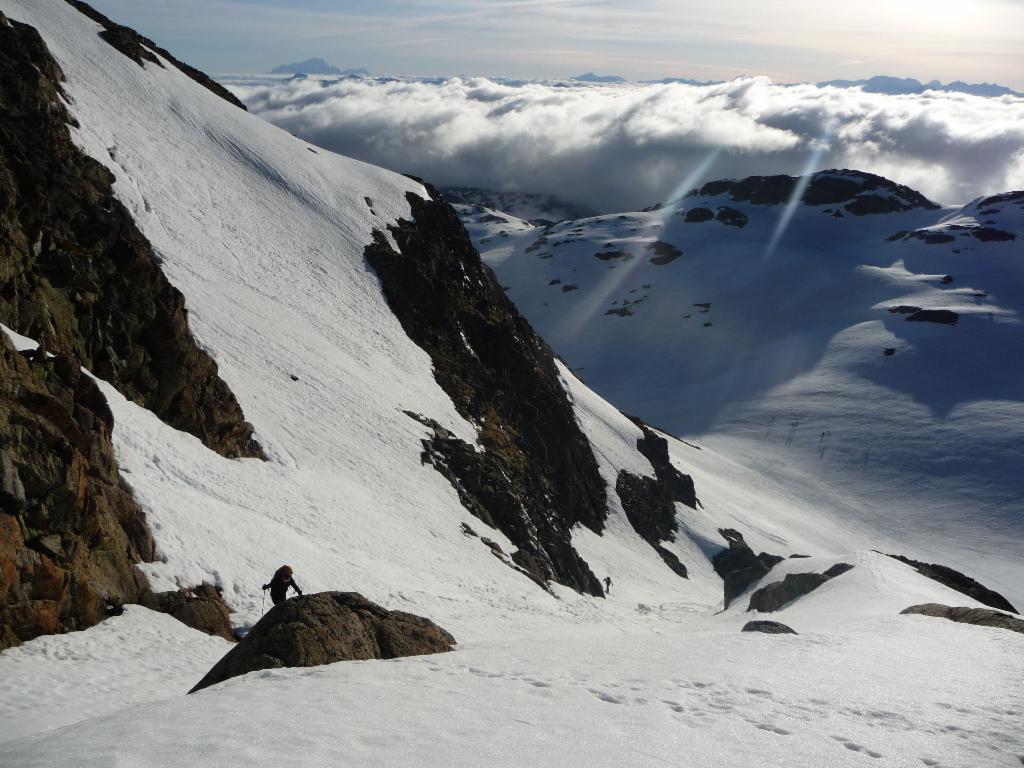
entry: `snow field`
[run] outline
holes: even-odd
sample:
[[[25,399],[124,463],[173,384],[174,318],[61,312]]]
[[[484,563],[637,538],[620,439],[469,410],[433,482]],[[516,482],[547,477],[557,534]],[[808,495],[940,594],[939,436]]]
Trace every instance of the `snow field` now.
[[[731,207],[748,217],[743,228],[712,221],[689,223],[673,209],[601,216],[493,237],[497,224],[469,217],[475,243],[521,310],[577,375],[609,402],[751,471],[746,480],[784,489],[795,509],[781,512],[789,525],[806,508],[806,525],[824,514],[852,535],[839,549],[893,546],[918,559],[941,562],[973,575],[1017,604],[1024,601],[1024,485],[1022,480],[1024,361],[1024,263],[1020,258],[1024,213],[1019,201],[835,219],[829,206],[797,206],[784,232],[776,239],[786,208],[698,196],[684,199],[683,209]],[[956,311],[960,321],[954,326],[912,321],[886,310],[902,305]],[[916,238],[892,241],[890,235],[922,229],[953,238],[951,243],[927,244]],[[682,254],[665,265],[651,263],[657,241],[675,246]],[[971,234],[983,226],[1018,237],[1010,241],[981,241]]]
[[[180,696],[85,721],[61,730],[59,739],[43,736],[0,744],[0,760],[21,768],[77,766],[279,765],[301,754],[303,766],[365,765],[642,766],[665,764],[719,766],[938,766],[962,768],[1014,765],[1024,748],[1019,722],[1023,713],[1021,640],[1014,633],[978,629],[926,617],[894,616],[863,621],[839,633],[774,636],[718,631],[684,613],[653,626],[622,622],[577,626],[526,619],[515,640],[492,640],[454,653],[384,662],[347,662],[320,668],[276,670],[250,674],[188,697]]]

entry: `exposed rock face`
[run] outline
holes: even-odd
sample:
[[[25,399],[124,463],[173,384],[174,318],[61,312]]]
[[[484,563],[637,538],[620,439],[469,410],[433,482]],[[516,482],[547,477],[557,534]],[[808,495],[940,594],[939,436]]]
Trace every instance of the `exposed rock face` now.
[[[824,575],[830,578],[833,578],[853,569],[854,565],[846,563],[836,563],[825,571]]]
[[[663,241],[654,241],[646,246],[647,250],[655,254],[650,260],[651,263],[659,266],[667,265],[682,255],[682,251],[673,245]]]
[[[154,558],[153,542],[142,513],[119,476],[110,441],[113,417],[99,389],[80,369],[85,366],[174,427],[189,432],[226,457],[262,455],[232,393],[217,374],[216,364],[191,338],[182,295],[165,280],[151,247],[112,192],[113,175],[74,146],[67,126],[74,123],[65,106],[61,71],[36,30],[0,15],[0,272],[0,321],[43,344],[44,351],[22,356],[0,335],[0,649],[42,634],[86,628],[146,594],[146,580],[133,564]],[[225,633],[209,611],[214,598],[201,596],[204,608],[179,606],[170,613]],[[107,39],[131,47],[134,32],[118,27]]]
[[[1024,634],[1024,620],[1007,615],[994,610],[963,607],[953,607],[932,603],[913,606],[904,609],[900,614],[914,614],[945,618],[955,622],[1006,629]]]
[[[228,457],[262,455],[235,397],[218,375],[216,363],[198,347],[190,333],[182,294],[168,283],[147,240],[139,232],[126,208],[113,197],[111,172],[75,148],[67,125],[73,121],[64,105],[61,84],[64,76],[35,29],[0,17],[0,189],[0,321],[45,345],[48,350],[75,357],[81,364],[119,389],[126,397],[150,409],[170,425],[199,437],[209,447]]]
[[[752,621],[746,623],[741,630],[743,632],[757,632],[771,634],[799,634],[788,626],[779,622],[771,621]]]
[[[1014,606],[1003,596],[962,573],[946,566],[921,562],[899,555],[888,554],[888,556],[914,568],[922,575],[937,581],[990,607],[1014,613],[1018,613]]]
[[[205,583],[195,587],[160,593],[147,591],[138,599],[139,604],[149,609],[169,614],[174,618],[195,629],[233,641],[234,637],[228,609],[219,591],[212,585]]]
[[[141,511],[127,488],[120,482],[110,437],[114,420],[103,396],[92,379],[82,373],[78,364],[66,357],[33,360],[15,351],[6,334],[0,332],[0,650],[44,634],[83,629],[103,620],[112,606],[136,600],[146,587],[145,578],[133,565],[140,560],[153,560],[153,543]]]
[[[655,478],[636,476],[624,470],[619,472],[616,484],[616,490],[628,519],[633,527],[658,553],[667,566],[683,578],[688,578],[687,569],[675,555],[660,545],[661,541],[674,541],[676,532],[675,503],[679,502],[695,509],[698,502],[692,478],[682,473],[671,463],[667,441],[638,419],[631,417],[644,434],[637,442],[637,448],[651,463],[655,472]]]
[[[918,307],[909,305],[898,305],[900,306],[890,307],[887,311],[893,314],[904,314],[907,321],[920,322],[931,322],[939,324],[954,325],[959,321],[959,313],[950,310],[938,309],[922,309]]]
[[[795,599],[809,593],[827,581],[830,577],[817,573],[802,573],[798,574],[787,574],[782,581],[772,583],[752,593],[747,611],[756,610],[760,612],[773,612]]]
[[[910,210],[915,208],[938,209],[938,205],[906,186],[897,184],[877,175],[857,171],[832,170],[813,174],[801,198],[803,204],[815,206],[844,204],[844,210],[854,215],[866,215]],[[753,176],[739,181],[721,180],[708,183],[695,192],[702,196],[718,196],[728,193],[732,201],[769,205],[785,204],[796,192],[799,178],[783,175],[767,176]]]
[[[249,633],[216,664],[190,692],[194,692],[236,676],[259,670],[286,667],[310,667],[348,660],[384,659],[449,651],[456,642],[451,635],[428,619],[402,612],[386,610],[355,592],[323,592],[288,600],[273,607],[252,629]]]
[[[1006,204],[1015,204],[1024,210],[1024,191],[1013,191],[984,198],[977,203],[978,209],[987,209],[998,206],[1000,207]],[[990,214],[994,211],[982,210],[982,214]],[[999,212],[998,210],[993,212]]]
[[[409,194],[413,220],[401,222],[390,230],[402,253],[396,253],[381,232],[366,250],[366,259],[381,280],[384,294],[408,336],[432,357],[435,378],[464,417],[481,426],[479,441],[485,450],[481,454],[454,438],[437,433],[425,442],[424,458],[450,479],[470,513],[503,531],[519,549],[512,556],[516,563],[543,579],[553,579],[584,593],[603,595],[598,579],[571,546],[570,529],[578,522],[600,533],[606,514],[606,491],[589,443],[581,431],[560,380],[551,351],[516,310],[479,257],[455,213],[435,189],[429,188],[432,201]]]
[[[913,322],[928,322],[949,325],[956,325],[959,319],[959,313],[950,310],[940,309],[935,310],[927,309],[921,309],[907,315],[906,320]]]
[[[724,606],[727,608],[733,599],[739,595],[751,584],[763,577],[776,564],[785,558],[763,552],[756,555],[739,532],[733,529],[718,529],[730,547],[715,555],[712,562],[715,571],[724,579]]]
[[[684,217],[684,221],[688,223],[700,223],[712,220],[714,217],[714,213],[711,209],[703,207],[698,207],[687,210]]]
[[[65,0],[72,6],[104,28],[100,35],[106,42],[141,66],[147,61],[162,67],[154,52],[158,54],[189,77],[221,98],[243,110],[248,109],[231,92],[202,72],[178,60],[166,50],[158,46],[151,40],[141,35],[133,29],[117,24],[81,0]]]
[[[1016,240],[1016,235],[1012,233],[989,227],[978,227],[971,230],[971,235],[980,241],[985,242],[1007,242]]]
[[[718,208],[715,218],[718,221],[728,226],[732,226],[742,228],[748,223],[748,218],[746,214],[733,207],[723,206]]]
[[[751,596],[747,610],[755,610],[761,612],[775,612],[790,602],[811,592],[826,582],[852,569],[852,565],[845,563],[837,563],[821,574],[811,573],[787,574],[782,581],[772,583],[755,591]]]
[[[951,243],[956,241],[956,237],[952,235],[942,232],[935,232],[924,230],[918,230],[907,236],[922,240],[926,244],[934,245]]]

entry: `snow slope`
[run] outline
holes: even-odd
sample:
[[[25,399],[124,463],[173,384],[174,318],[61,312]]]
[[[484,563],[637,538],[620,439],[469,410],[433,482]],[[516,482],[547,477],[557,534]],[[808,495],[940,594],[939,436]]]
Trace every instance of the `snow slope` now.
[[[857,216],[836,205],[740,203],[708,186],[673,205],[654,211],[603,216],[534,229],[512,228],[464,210],[471,235],[516,304],[574,370],[602,397],[672,433],[700,440],[822,505],[912,549],[922,559],[939,560],[976,576],[1024,603],[1024,347],[1024,199]],[[908,321],[909,314],[886,311],[903,306],[957,312],[956,325]],[[723,208],[736,213],[732,225],[717,219],[688,221],[701,208],[711,217]]]
[[[0,0],[4,14],[37,27],[66,74],[81,147],[113,170],[116,192],[158,251],[169,279],[186,297],[194,333],[215,358],[272,461],[223,459],[100,383],[114,414],[118,462],[153,526],[159,561],[142,566],[157,590],[208,580],[220,586],[240,626],[262,613],[261,585],[278,564],[291,562],[303,590],[355,589],[386,606],[427,615],[452,632],[460,644],[450,655],[253,674],[186,698],[180,692],[203,674],[225,645],[137,607],[91,630],[36,640],[0,655],[0,758],[2,766],[169,765],[277,765],[300,754],[304,765],[645,765],[660,762],[710,765],[862,765],[1002,765],[1024,752],[1020,729],[1023,641],[1019,635],[894,614],[912,602],[976,603],[906,568],[861,550],[890,543],[818,488],[785,485],[708,446],[670,445],[674,462],[694,477],[703,509],[678,508],[680,534],[669,546],[690,569],[688,581],[675,576],[626,523],[613,492],[604,536],[578,530],[573,540],[598,575],[615,578],[608,600],[584,597],[555,585],[549,595],[459,529],[465,521],[509,549],[507,539],[469,516],[446,480],[419,460],[425,429],[402,413],[405,408],[435,419],[468,442],[476,436],[433,380],[429,358],[402,333],[362,255],[372,231],[408,213],[405,192],[426,193],[415,181],[315,149],[214,97],[173,68],[139,67],[97,37],[95,25],[59,0]],[[855,569],[784,610],[781,616],[806,635],[783,638],[738,633],[747,618],[734,606],[721,614],[721,583],[707,559],[723,546],[716,529],[738,527],[757,550],[855,562]],[[621,469],[649,476],[653,468],[636,450],[637,427],[562,368],[565,385],[610,486]]]

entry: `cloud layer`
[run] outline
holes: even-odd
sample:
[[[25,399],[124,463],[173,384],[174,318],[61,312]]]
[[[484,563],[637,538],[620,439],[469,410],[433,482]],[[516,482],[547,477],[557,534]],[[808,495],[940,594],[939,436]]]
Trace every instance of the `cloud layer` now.
[[[984,194],[1024,188],[1024,99],[988,99],[952,93],[891,96],[846,89],[775,85],[765,78],[743,78],[708,87],[679,84],[601,86],[550,82],[509,83],[480,78],[433,80],[365,79],[276,81],[260,78],[225,81],[255,113],[314,144],[394,170],[421,176],[440,186],[457,185],[549,193],[604,211],[636,209],[670,197],[677,188],[711,179],[846,167],[878,173],[915,188],[941,203],[960,203]]]

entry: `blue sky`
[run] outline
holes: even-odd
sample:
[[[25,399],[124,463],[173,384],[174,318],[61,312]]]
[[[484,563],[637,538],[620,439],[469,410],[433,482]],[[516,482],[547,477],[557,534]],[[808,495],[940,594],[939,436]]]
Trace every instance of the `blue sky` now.
[[[864,77],[885,74],[944,80],[994,81],[1024,91],[1024,2],[1013,0],[861,0],[857,3],[799,0],[483,0],[340,2],[323,0],[93,0],[96,7],[118,21],[137,28],[196,66],[212,72],[263,72],[278,64],[318,56],[344,68],[364,66],[377,73],[412,75],[465,74],[516,77],[567,77],[587,70],[639,79],[671,76],[721,80],[743,74],[763,74],[782,82]]]

